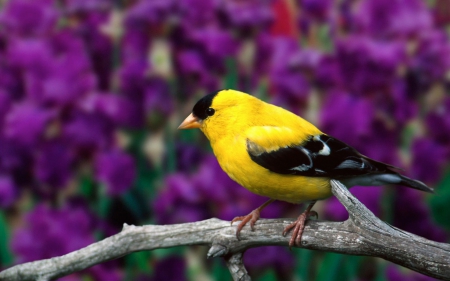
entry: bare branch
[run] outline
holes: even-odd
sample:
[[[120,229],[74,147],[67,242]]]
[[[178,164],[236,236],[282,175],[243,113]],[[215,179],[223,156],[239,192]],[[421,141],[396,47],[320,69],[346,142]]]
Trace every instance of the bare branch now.
[[[244,265],[242,260],[243,256],[243,253],[238,253],[228,256],[224,257],[226,261],[227,266],[231,274],[234,281],[250,281],[251,279]]]
[[[187,245],[207,245],[211,246],[207,256],[212,257],[224,256],[226,259],[234,280],[250,280],[242,263],[242,253],[248,248],[271,245],[288,246],[289,238],[281,235],[285,226],[293,221],[289,219],[263,220],[258,221],[254,232],[247,226],[241,231],[241,241],[237,240],[235,234],[236,226],[231,226],[229,222],[213,218],[208,220],[192,223],[169,225],[130,226],[125,224],[123,230],[117,234],[79,250],[60,257],[21,264],[0,272],[0,280],[49,280],[76,272],[102,262],[120,257],[134,252]],[[356,255],[361,255],[379,257],[427,275],[445,280],[450,280],[450,245],[431,241],[396,228],[381,221],[377,218],[348,191],[344,186],[337,181],[332,181],[332,189],[334,194],[349,211],[350,217],[346,222],[308,221],[302,237],[302,248]]]

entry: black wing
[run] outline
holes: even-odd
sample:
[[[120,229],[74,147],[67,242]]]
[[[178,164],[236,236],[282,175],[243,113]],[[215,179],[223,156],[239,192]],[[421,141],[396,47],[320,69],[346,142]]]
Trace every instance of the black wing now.
[[[247,139],[247,151],[252,160],[261,166],[273,172],[284,174],[338,178],[379,173],[397,173],[389,169],[397,169],[395,167],[376,161],[364,156],[348,145],[338,140],[326,135],[316,135],[303,143],[298,145],[284,147],[274,151],[267,152],[262,147]]]

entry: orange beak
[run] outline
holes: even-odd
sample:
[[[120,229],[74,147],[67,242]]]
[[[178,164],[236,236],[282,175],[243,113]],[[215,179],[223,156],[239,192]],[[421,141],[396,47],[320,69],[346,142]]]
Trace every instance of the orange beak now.
[[[202,124],[201,123],[202,121],[191,113],[180,125],[178,128],[179,129],[185,129],[200,128]]]

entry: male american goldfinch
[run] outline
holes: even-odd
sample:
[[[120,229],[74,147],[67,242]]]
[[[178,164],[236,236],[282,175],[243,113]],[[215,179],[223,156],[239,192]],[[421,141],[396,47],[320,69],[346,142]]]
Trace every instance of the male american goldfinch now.
[[[246,93],[227,89],[205,96],[196,103],[191,114],[180,124],[179,129],[199,128],[209,140],[215,155],[222,169],[235,181],[252,192],[271,199],[246,216],[234,218],[232,222],[241,221],[237,228],[236,235],[239,240],[239,232],[250,221],[251,229],[259,218],[261,210],[275,200],[280,200],[295,203],[309,202],[307,209],[291,224],[284,229],[283,235],[294,229],[288,246],[299,245],[306,220],[309,216],[318,214],[311,210],[316,201],[330,197],[331,193],[330,179],[337,179],[349,187],[356,185],[370,185],[397,184],[432,193],[433,189],[420,182],[404,176],[396,172],[397,168],[368,158],[346,144],[322,132],[313,125],[300,117],[284,109],[264,102]]]

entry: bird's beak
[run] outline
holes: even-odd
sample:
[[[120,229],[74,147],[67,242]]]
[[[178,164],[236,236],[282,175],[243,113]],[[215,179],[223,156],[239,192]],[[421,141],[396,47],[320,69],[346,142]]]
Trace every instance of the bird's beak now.
[[[202,124],[201,123],[202,121],[191,113],[180,125],[178,128],[179,129],[185,129],[200,128]]]

